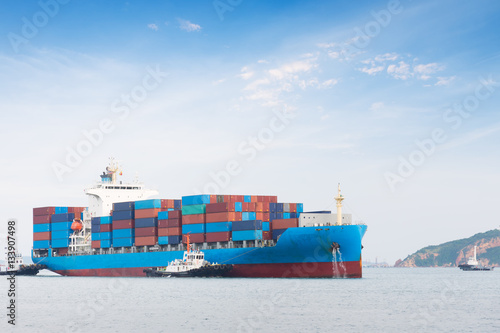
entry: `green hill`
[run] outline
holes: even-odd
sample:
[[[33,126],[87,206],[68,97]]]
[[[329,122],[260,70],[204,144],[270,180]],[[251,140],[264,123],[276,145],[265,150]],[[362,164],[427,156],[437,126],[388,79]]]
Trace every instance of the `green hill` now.
[[[473,255],[474,246],[477,246],[477,259],[484,265],[500,266],[500,229],[495,229],[483,233],[479,233],[469,238],[452,241],[438,245],[425,247],[409,256],[403,260],[398,260],[395,265],[397,267],[450,267],[457,266],[461,263],[466,261],[468,257]]]

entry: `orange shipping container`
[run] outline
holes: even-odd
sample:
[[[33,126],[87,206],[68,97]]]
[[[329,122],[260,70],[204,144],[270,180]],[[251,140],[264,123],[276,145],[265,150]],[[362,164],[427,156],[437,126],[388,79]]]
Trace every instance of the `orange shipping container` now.
[[[142,246],[155,245],[157,242],[157,236],[149,236],[145,237],[136,237],[135,240],[135,246]]]
[[[160,227],[156,230],[158,230],[158,237],[161,237],[168,236],[168,228],[161,227],[160,229]]]
[[[194,214],[192,215],[184,215],[182,218],[182,224],[186,225],[187,224],[196,224],[205,223],[205,218],[206,218],[205,214]]]
[[[291,218],[289,219],[276,219],[271,222],[272,229],[284,229],[298,227],[298,218]]]
[[[167,228],[167,236],[181,236],[182,234],[182,227],[175,227],[171,228]]]
[[[100,246],[100,242],[99,240],[97,241],[92,241],[91,243],[91,247],[95,249],[98,248],[102,247]]]
[[[261,212],[257,212],[256,215],[256,219],[258,220],[262,220],[264,222],[269,222],[270,220],[270,213],[266,212],[267,213]]]
[[[135,217],[136,219],[143,218],[154,218],[158,216],[158,213],[162,210],[159,208],[153,208],[151,209],[143,209],[135,210]]]
[[[223,212],[219,213],[216,213],[206,214],[206,223],[219,222],[224,222],[241,221],[242,217],[242,213],[240,212]],[[183,224],[185,224],[184,221],[183,219]]]

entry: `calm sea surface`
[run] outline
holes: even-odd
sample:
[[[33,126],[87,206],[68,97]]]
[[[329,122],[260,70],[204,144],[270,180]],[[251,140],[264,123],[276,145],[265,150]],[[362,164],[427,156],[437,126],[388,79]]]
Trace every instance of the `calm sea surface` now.
[[[250,332],[500,332],[500,270],[489,272],[463,272],[456,268],[420,268],[416,269],[366,268],[362,279],[242,279],[200,278],[178,279],[60,277],[54,276],[17,277],[16,318],[15,329],[7,324],[8,286],[6,278],[2,276],[0,286],[2,305],[0,332]]]

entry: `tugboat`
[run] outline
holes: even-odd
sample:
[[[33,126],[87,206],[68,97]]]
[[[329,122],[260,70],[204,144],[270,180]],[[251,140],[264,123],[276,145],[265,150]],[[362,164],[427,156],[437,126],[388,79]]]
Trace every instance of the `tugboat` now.
[[[221,264],[212,264],[204,259],[204,253],[198,250],[194,251],[190,251],[189,235],[185,235],[187,238],[187,251],[184,250],[183,259],[176,259],[170,263],[165,267],[158,267],[148,268],[143,270],[147,277],[218,277],[223,276],[232,270],[233,265]]]
[[[488,271],[493,270],[493,267],[489,267],[480,265],[476,257],[476,252],[477,246],[474,246],[474,255],[473,257],[469,257],[467,264],[462,264],[458,266],[461,269],[465,271]]]
[[[6,266],[0,266],[0,276],[5,275],[10,275],[15,274],[16,276],[27,275],[37,275],[40,270],[45,268],[45,265],[37,264],[23,265],[23,259],[21,254],[16,254],[13,261],[11,258],[8,258],[6,262]]]

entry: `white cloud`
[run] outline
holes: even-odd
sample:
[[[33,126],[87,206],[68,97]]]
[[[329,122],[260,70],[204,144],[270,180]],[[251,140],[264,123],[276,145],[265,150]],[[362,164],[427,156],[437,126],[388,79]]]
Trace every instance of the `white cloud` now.
[[[150,24],[149,24],[146,26],[152,30],[157,31],[159,30],[159,28],[156,24],[152,23]]]
[[[378,55],[373,59],[378,62],[390,61],[394,61],[398,59],[399,57],[399,55],[395,53],[387,53],[382,55]]]
[[[270,80],[266,78],[262,79],[259,79],[252,82],[245,87],[244,90],[255,90],[261,85],[266,85],[270,84]]]
[[[226,79],[224,78],[222,79],[220,79],[212,82],[213,85],[218,85],[226,81]]]
[[[325,88],[331,87],[337,84],[338,84],[339,81],[336,79],[330,79],[325,81],[320,85]]]
[[[179,26],[181,30],[184,30],[190,32],[196,31],[200,31],[202,29],[200,25],[196,24],[193,23],[187,20],[179,19],[178,19],[180,26]]]
[[[251,78],[255,73],[248,68],[246,66],[241,69],[241,74],[239,75],[238,76],[245,80],[247,80]]]
[[[377,111],[381,109],[385,106],[383,102],[376,102],[372,103],[372,104],[370,108],[371,111]]]
[[[449,85],[452,81],[456,79],[456,76],[453,76],[449,77],[437,77],[438,81],[435,85],[438,86],[444,86]]]
[[[414,72],[419,79],[423,80],[427,80],[431,78],[431,76],[430,75],[435,73],[444,69],[444,67],[436,63],[430,63],[428,64],[422,64],[415,66],[414,67]]]
[[[362,72],[366,73],[370,75],[374,75],[378,73],[379,72],[383,71],[386,68],[383,66],[375,66],[377,67],[372,67],[370,68],[366,67],[359,69]]]
[[[387,73],[394,77],[394,78],[399,79],[406,80],[412,77],[413,75],[410,71],[410,65],[404,62],[405,61],[400,61],[397,66],[393,64],[388,66],[387,71]]]
[[[266,64],[270,63],[266,60],[262,59],[260,60],[258,60],[257,63],[262,64]]]
[[[331,42],[333,43],[320,43],[316,45],[320,48],[330,48],[334,47],[338,45],[339,44],[335,43]]]
[[[315,65],[308,60],[302,61],[297,61],[286,64],[278,68],[273,69],[269,70],[269,74],[274,78],[280,80],[288,76],[295,74],[295,73],[306,72],[310,71]]]

